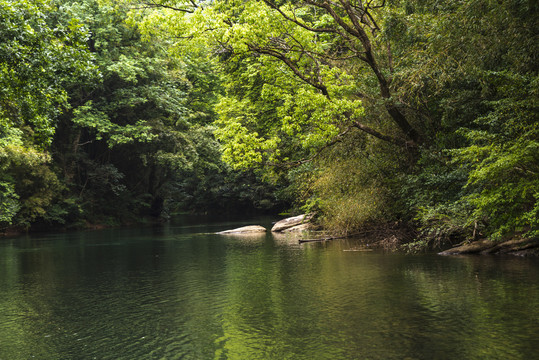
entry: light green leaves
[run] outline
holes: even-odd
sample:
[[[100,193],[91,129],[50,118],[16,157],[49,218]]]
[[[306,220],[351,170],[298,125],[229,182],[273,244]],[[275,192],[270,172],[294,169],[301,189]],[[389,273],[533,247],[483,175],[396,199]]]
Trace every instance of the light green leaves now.
[[[113,64],[108,66],[107,69],[108,71],[116,73],[119,77],[125,81],[135,83],[137,82],[137,77],[145,74],[145,69],[141,67],[136,59],[131,57],[127,57],[125,54],[121,54],[117,60]]]
[[[38,147],[45,148],[50,145],[58,115],[67,107],[67,94],[64,87],[82,77],[91,77],[94,73],[89,52],[85,49],[86,31],[74,22],[50,24],[49,17],[54,8],[49,1],[40,1],[36,0],[17,2],[2,0],[0,4],[0,36],[3,40],[0,45],[0,117],[8,120],[9,126],[23,127],[28,126],[31,130],[26,133]]]

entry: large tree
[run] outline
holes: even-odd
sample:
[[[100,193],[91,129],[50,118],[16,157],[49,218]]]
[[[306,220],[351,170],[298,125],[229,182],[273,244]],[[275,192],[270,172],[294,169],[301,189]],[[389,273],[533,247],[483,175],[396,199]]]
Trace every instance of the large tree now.
[[[50,207],[59,196],[62,188],[55,174],[50,169],[50,145],[54,138],[59,117],[69,107],[66,87],[95,78],[96,72],[92,62],[92,57],[85,46],[88,35],[87,31],[77,19],[70,18],[60,22],[54,15],[58,9],[48,0],[17,1],[0,1],[0,229],[13,223],[27,227],[31,221],[47,216],[55,217]]]
[[[368,135],[404,148],[414,148],[424,141],[409,119],[392,88],[392,75],[394,67],[389,40],[383,34],[380,27],[385,9],[383,2],[344,1],[334,2],[311,1],[289,2],[255,1],[219,1],[208,4],[199,2],[151,1],[139,6],[146,9],[161,8],[158,15],[148,15],[145,29],[152,31],[173,31],[178,48],[185,49],[196,43],[205,42],[221,60],[226,76],[227,92],[219,107],[221,118],[219,136],[225,147],[225,156],[238,165],[267,160],[271,162],[298,162],[316,155],[320,150],[338,141],[353,129],[358,129]],[[296,153],[292,159],[282,152]],[[297,151],[302,147],[308,152]],[[289,146],[297,142],[300,146]]]
[[[380,186],[391,188],[395,211],[410,220],[414,217],[437,232],[434,222],[451,232],[456,228],[464,236],[500,235],[523,232],[533,236],[537,228],[537,120],[537,36],[536,3],[523,1],[453,0],[444,2],[407,0],[383,1],[338,0],[177,2],[155,0],[144,5],[145,9],[161,7],[164,11],[149,17],[152,30],[172,30],[179,50],[204,41],[220,60],[225,79],[225,93],[218,105],[218,136],[224,146],[224,157],[238,167],[267,163],[299,165],[320,157],[321,151],[338,143],[341,155],[332,153],[315,166],[310,168],[314,178],[335,166],[353,152],[376,165],[385,180]],[[403,148],[412,149],[412,161],[404,163],[405,157],[395,158],[392,153],[406,153]],[[369,162],[361,165],[364,177]]]

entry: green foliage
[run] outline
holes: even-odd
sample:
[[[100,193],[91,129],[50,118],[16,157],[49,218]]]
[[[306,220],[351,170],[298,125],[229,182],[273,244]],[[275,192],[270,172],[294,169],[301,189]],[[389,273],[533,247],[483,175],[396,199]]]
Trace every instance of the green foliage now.
[[[37,0],[19,3],[0,1],[0,35],[5,40],[0,47],[0,92],[0,206],[2,210],[1,227],[70,226],[86,222],[117,223],[123,221],[137,221],[140,216],[150,215],[158,217],[177,211],[207,211],[213,201],[222,203],[216,209],[232,208],[234,198],[243,197],[242,204],[246,206],[254,201],[264,202],[263,197],[254,199],[266,186],[255,176],[252,181],[253,188],[260,187],[256,192],[240,191],[241,173],[234,172],[221,161],[219,144],[214,140],[211,125],[216,116],[214,105],[221,87],[214,63],[206,55],[207,50],[203,47],[177,58],[169,56],[176,50],[168,39],[145,35],[144,42],[137,24],[126,24],[128,7],[119,3],[113,4],[91,0],[59,0],[51,2]],[[263,208],[268,205],[259,204],[254,207]]]
[[[230,191],[235,173],[221,161],[221,148],[214,138],[211,124],[216,116],[215,106],[221,86],[214,62],[207,57],[207,49],[194,48],[178,57],[169,56],[177,51],[169,39],[144,32],[144,23],[127,22],[129,8],[121,4],[111,4],[89,1],[63,1],[62,7],[66,12],[82,18],[92,33],[89,43],[101,74],[101,81],[70,90],[73,111],[64,117],[61,128],[63,136],[58,138],[55,145],[59,154],[70,154],[58,157],[68,181],[72,182],[72,194],[80,199],[84,216],[94,222],[105,222],[112,218],[135,222],[139,216],[166,217],[178,211],[192,211],[203,212],[234,207],[232,199],[239,201],[243,206],[256,200],[248,192]],[[257,180],[257,186],[265,187]]]
[[[28,227],[31,223],[48,217],[48,210],[60,195],[62,187],[57,177],[50,167],[50,156],[48,152],[55,133],[58,116],[68,107],[66,87],[74,83],[91,79],[95,74],[90,55],[85,46],[88,31],[74,19],[59,21],[52,16],[56,10],[51,2],[35,0],[22,2],[0,1],[0,75],[0,183],[0,206],[3,210],[0,226],[12,225]]]
[[[67,104],[66,85],[94,75],[93,68],[90,63],[91,58],[85,47],[87,32],[78,21],[71,19],[65,22],[54,22],[50,16],[55,10],[50,1],[34,0],[20,2],[0,1],[0,37],[2,41],[0,49],[0,134],[13,127],[22,130],[27,140],[44,150],[51,143],[54,132],[56,118]]]
[[[360,100],[343,98],[331,100],[321,94],[317,90],[290,77],[289,70],[268,61],[265,68],[254,66],[241,67],[228,75],[225,79],[226,83],[226,95],[221,98],[217,106],[219,117],[216,135],[223,145],[224,159],[237,168],[246,168],[257,164],[270,162],[274,163],[294,161],[313,154],[320,148],[337,136],[344,121],[344,114],[358,118],[363,117],[363,108]],[[335,91],[345,91],[340,88]]]
[[[531,237],[537,235],[538,138],[537,127],[537,73],[533,65],[537,47],[532,29],[536,27],[536,19],[530,16],[531,3],[512,1],[502,3],[484,0],[463,3],[456,1],[434,9],[433,4],[422,6],[413,1],[405,20],[412,21],[414,17],[434,19],[428,23],[421,23],[419,28],[402,21],[401,41],[405,41],[403,34],[433,34],[419,43],[422,59],[416,58],[425,65],[412,67],[402,79],[403,88],[423,100],[429,99],[427,105],[435,125],[438,150],[432,149],[423,152],[424,159],[432,159],[437,152],[444,154],[434,167],[432,160],[423,161],[417,173],[409,176],[403,199],[415,199],[409,205],[417,211],[417,218],[428,237],[443,241],[454,237],[470,239],[485,236],[493,239],[520,234]],[[414,83],[405,84],[409,77],[415,79]]]
[[[106,136],[109,147],[132,142],[144,142],[151,141],[155,136],[151,131],[151,126],[147,125],[146,121],[142,120],[138,120],[135,124],[129,124],[122,126],[111,122],[107,114],[97,109],[92,106],[91,100],[73,110],[73,115],[72,122],[80,127],[91,129],[95,134],[94,136],[96,140],[101,140]]]
[[[12,224],[15,216],[20,209],[19,198],[15,191],[15,186],[11,182],[0,182],[0,229]]]
[[[362,133],[356,131],[340,143],[334,146],[315,161],[317,172],[311,181],[304,184],[309,188],[304,190],[310,197],[307,204],[309,211],[317,210],[320,214],[319,221],[326,228],[336,232],[348,234],[356,232],[368,225],[372,225],[376,223],[385,223],[396,220],[394,216],[389,210],[391,202],[391,178],[387,175],[399,169],[399,163],[404,159],[398,154],[391,154],[392,148],[386,145],[365,137]],[[382,152],[385,156],[379,156]]]
[[[0,147],[0,181],[3,185],[0,189],[2,202],[1,206],[7,210],[2,221],[5,225],[14,224],[18,226],[29,227],[31,223],[48,217],[48,209],[58,198],[62,190],[62,186],[54,172],[49,168],[50,156],[41,152],[12,144]]]
[[[539,236],[539,179],[537,43],[537,3],[515,0],[432,1],[402,0],[379,3],[359,1],[354,9],[346,9],[347,3],[247,1],[177,2],[157,0],[140,7],[138,0],[112,1],[84,0],[35,0],[20,2],[0,1],[0,226],[130,221],[146,216],[164,216],[180,211],[231,211],[235,208],[270,210],[291,202],[296,210],[316,211],[325,226],[339,232],[352,232],[372,222],[402,220],[417,225],[422,236],[409,247],[482,237]]]
[[[217,1],[211,6],[201,6],[190,12],[163,10],[160,14],[145,12],[144,30],[150,33],[160,33],[166,28],[180,39],[177,48],[192,49],[194,44],[207,44],[220,61],[225,91],[217,107],[219,117],[216,135],[222,144],[225,160],[238,169],[269,163],[295,162],[313,155],[352,127],[363,129],[371,127],[379,128],[382,133],[369,128],[370,133],[395,142],[405,142],[396,134],[400,131],[391,125],[387,115],[374,117],[366,116],[363,99],[375,98],[368,104],[379,111],[387,106],[395,113],[400,113],[391,103],[386,81],[375,61],[364,60],[350,49],[340,43],[348,40],[356,46],[364,46],[357,36],[348,37],[339,35],[340,23],[325,10],[305,4],[295,9],[285,4],[279,8],[263,1],[237,2]],[[333,32],[310,30],[331,27]],[[385,87],[380,95],[378,87],[381,83]],[[298,18],[299,24],[288,19]],[[385,97],[385,101],[379,101],[381,96]],[[156,25],[156,16],[161,20]]]
[[[420,243],[435,247],[465,238],[472,239],[475,225],[470,219],[472,208],[465,197],[473,190],[473,186],[466,189],[468,170],[465,166],[452,166],[450,157],[446,150],[426,149],[421,152],[420,158],[416,165],[416,172],[408,173],[395,178],[392,187],[398,191],[393,206],[393,210],[404,221],[417,223]]]
[[[495,237],[522,232],[534,237],[537,230],[537,124],[536,21],[533,15],[538,6],[530,2],[484,0],[443,2],[406,0],[389,2],[357,18],[340,3],[331,4],[259,1],[218,1],[200,6],[185,3],[175,4],[187,11],[164,10],[145,13],[144,33],[162,33],[168,30],[187,40],[179,40],[174,48],[181,54],[202,44],[211,47],[223,74],[224,92],[217,105],[216,137],[222,143],[224,159],[236,168],[265,167],[265,174],[280,177],[278,169],[284,169],[292,183],[282,194],[286,197],[300,199],[298,207],[322,212],[326,223],[348,231],[374,219],[397,218],[417,223],[425,239],[434,239],[436,243],[480,236]],[[394,145],[382,145],[378,140],[358,138],[354,128]],[[420,135],[413,135],[414,128],[422,129]],[[267,163],[281,166],[267,169]],[[360,1],[365,8],[373,4]]]
[[[473,220],[487,222],[489,232],[495,239],[508,234],[523,233],[528,236],[537,236],[539,228],[538,216],[539,198],[538,188],[539,178],[539,130],[536,117],[539,108],[535,99],[539,93],[537,76],[533,77],[519,76],[513,73],[492,73],[487,73],[489,84],[497,100],[487,100],[491,111],[476,119],[477,129],[460,129],[470,141],[470,146],[454,151],[455,163],[467,164],[471,168],[468,181],[469,185],[479,189],[467,198],[474,207]]]

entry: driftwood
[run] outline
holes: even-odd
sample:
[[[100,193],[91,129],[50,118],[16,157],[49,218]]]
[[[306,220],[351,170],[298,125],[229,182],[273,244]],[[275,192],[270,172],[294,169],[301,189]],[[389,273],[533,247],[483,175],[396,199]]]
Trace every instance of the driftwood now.
[[[479,254],[508,254],[522,256],[539,256],[539,239],[514,239],[498,243],[485,239],[466,244],[462,244],[459,246],[443,251],[438,254],[443,255]]]
[[[353,234],[344,235],[338,236],[333,236],[320,238],[306,239],[298,239],[298,241],[299,243],[316,242],[331,241],[329,240],[343,239],[353,237],[358,235],[360,234],[355,233]]]

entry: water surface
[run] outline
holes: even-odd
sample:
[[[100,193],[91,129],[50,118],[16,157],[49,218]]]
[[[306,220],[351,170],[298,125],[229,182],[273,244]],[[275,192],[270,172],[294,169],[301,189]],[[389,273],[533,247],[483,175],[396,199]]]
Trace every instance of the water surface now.
[[[187,218],[163,227],[143,227],[28,236],[0,239],[0,359],[390,359],[534,359],[539,352],[539,263],[533,259],[482,256],[470,257],[444,257],[433,254],[416,255],[390,254],[377,251],[348,251],[358,249],[358,241],[353,239],[300,245],[293,241],[268,235],[245,237],[221,236],[207,233],[247,224],[243,223],[224,223],[202,224],[196,220]]]

